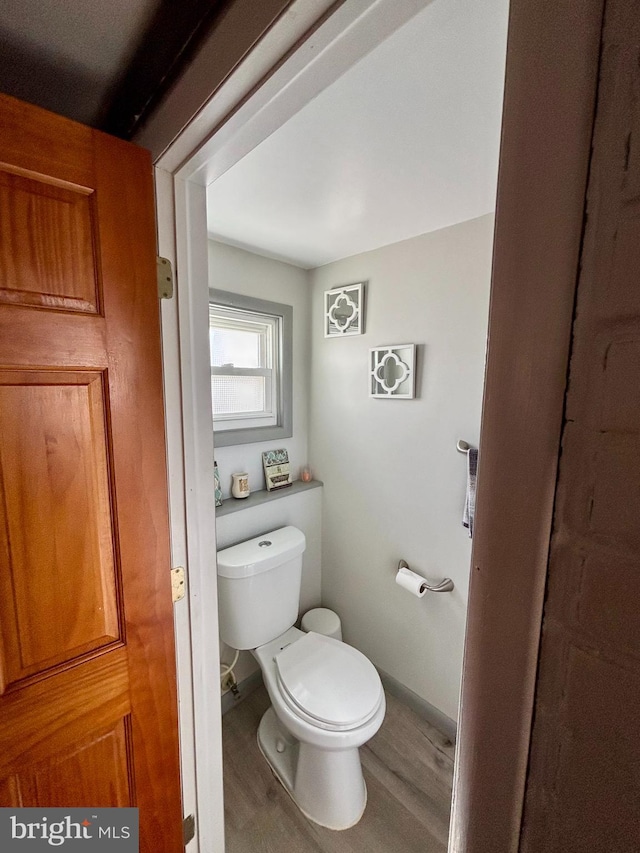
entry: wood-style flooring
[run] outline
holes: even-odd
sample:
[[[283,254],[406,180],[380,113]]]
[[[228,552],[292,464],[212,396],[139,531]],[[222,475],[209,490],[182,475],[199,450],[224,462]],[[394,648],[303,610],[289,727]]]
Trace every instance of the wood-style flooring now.
[[[257,748],[256,735],[259,719],[270,704],[265,690],[262,686],[223,717],[226,852],[231,853],[446,853],[452,784],[454,746],[445,736],[388,693],[386,718],[379,732],[360,752],[368,791],[368,801],[364,816],[356,826],[340,832],[329,830],[312,823],[303,816],[274,776]]]

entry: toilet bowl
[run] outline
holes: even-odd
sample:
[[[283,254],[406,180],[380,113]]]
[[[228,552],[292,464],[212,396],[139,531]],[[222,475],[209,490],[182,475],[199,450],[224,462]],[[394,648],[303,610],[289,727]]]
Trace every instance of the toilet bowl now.
[[[259,664],[272,705],[263,716],[258,729],[258,744],[263,756],[303,814],[316,823],[335,830],[346,829],[358,822],[364,811],[367,797],[358,749],[377,732],[386,714],[384,693],[376,668],[362,653],[338,639],[311,631],[304,633],[293,626],[297,618],[305,536],[294,527],[286,527],[218,552],[218,583],[221,639],[233,648],[250,650]]]
[[[264,757],[302,812],[314,822],[332,829],[346,829],[358,822],[366,807],[366,787],[363,779],[358,749],[378,731],[385,714],[385,698],[377,671],[364,655],[345,643],[328,637],[291,628],[280,637],[254,650],[253,654],[261,666],[263,677],[272,705],[261,721],[258,733],[258,743]]]

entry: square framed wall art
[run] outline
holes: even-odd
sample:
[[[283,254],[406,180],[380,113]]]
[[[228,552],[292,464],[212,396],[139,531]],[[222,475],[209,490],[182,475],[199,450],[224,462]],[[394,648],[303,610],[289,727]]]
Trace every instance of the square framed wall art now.
[[[324,292],[324,337],[341,337],[351,335],[360,335],[364,333],[364,305],[365,283],[361,282],[330,290]]]
[[[374,348],[370,350],[369,392],[371,397],[389,399],[415,399],[415,366],[416,344],[403,344]]]

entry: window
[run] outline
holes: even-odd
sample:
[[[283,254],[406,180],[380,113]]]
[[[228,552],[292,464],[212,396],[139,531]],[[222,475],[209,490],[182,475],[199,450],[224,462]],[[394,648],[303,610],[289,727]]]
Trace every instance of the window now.
[[[278,374],[277,354],[279,350],[280,322],[277,317],[211,304],[209,309],[210,321],[211,379],[213,409],[217,430],[258,426],[271,426],[277,423],[277,404]]]
[[[292,307],[217,290],[210,290],[209,318],[211,385],[215,442],[217,446],[222,446],[291,437],[291,389]]]

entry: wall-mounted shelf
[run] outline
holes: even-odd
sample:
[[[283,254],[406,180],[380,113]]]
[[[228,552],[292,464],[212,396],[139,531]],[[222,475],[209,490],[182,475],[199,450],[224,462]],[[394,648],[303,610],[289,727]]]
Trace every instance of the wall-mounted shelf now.
[[[271,501],[287,497],[322,486],[322,481],[314,480],[307,482],[298,480],[293,482],[291,486],[273,491],[261,490],[253,492],[246,498],[238,499],[231,497],[223,501],[223,505],[216,508],[216,517],[218,518],[242,510],[252,508]]]

